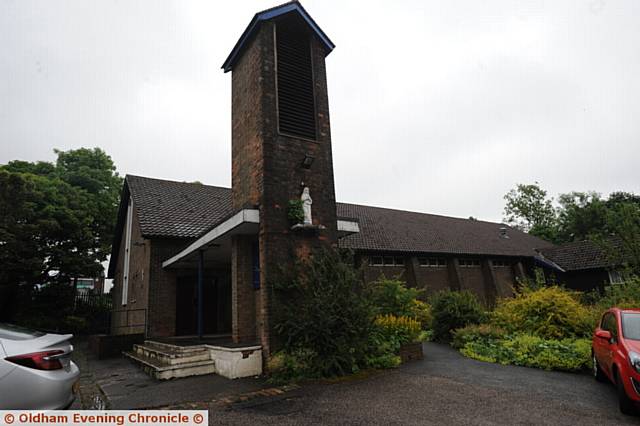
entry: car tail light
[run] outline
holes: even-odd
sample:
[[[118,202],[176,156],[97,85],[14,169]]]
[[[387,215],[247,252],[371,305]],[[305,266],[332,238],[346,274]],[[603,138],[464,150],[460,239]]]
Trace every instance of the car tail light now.
[[[54,350],[50,351],[47,351],[25,354],[6,358],[6,360],[19,365],[39,370],[56,370],[64,368],[60,358],[60,357],[65,355],[65,352],[61,350]]]

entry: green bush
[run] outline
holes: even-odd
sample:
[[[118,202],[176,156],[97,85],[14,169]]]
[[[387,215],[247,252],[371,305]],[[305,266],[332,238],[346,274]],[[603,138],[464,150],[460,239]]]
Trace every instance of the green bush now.
[[[506,337],[506,333],[504,329],[487,324],[473,324],[453,331],[453,339],[451,344],[454,348],[459,349],[463,348],[468,343],[493,343]]]
[[[70,333],[75,335],[79,335],[86,334],[88,330],[89,326],[88,322],[85,318],[77,316],[68,316],[63,319],[62,328],[65,333]]]
[[[500,339],[473,340],[465,343],[460,352],[465,356],[483,361],[524,366],[552,370],[577,371],[590,368],[591,364],[591,339],[564,339],[560,340],[548,339],[528,334],[519,334],[508,338]]]
[[[301,350],[314,355],[305,361],[313,365],[311,370],[324,377],[348,374],[357,371],[365,365],[371,341],[370,336],[373,330],[373,313],[365,294],[361,278],[354,268],[351,256],[328,250],[323,253],[318,253],[305,262],[297,265],[290,271],[281,273],[280,279],[273,283],[274,297],[277,301],[274,305],[274,326],[276,340],[281,346],[285,353],[294,354]]]
[[[288,219],[291,224],[298,224],[303,222],[304,218],[303,204],[302,200],[298,199],[294,199],[289,201],[287,211],[287,215]]]
[[[595,307],[603,311],[611,307],[632,308],[638,308],[640,305],[640,277],[633,276],[621,284],[614,284],[606,286],[604,293],[601,298],[595,300]]]
[[[500,300],[491,317],[491,323],[501,327],[512,333],[522,333],[535,335],[547,339],[558,339],[582,337],[588,337],[593,332],[592,316],[589,310],[580,304],[578,300],[579,294],[575,292],[571,292],[556,286],[542,288],[532,291],[519,292],[514,298]]]
[[[284,351],[277,352],[270,357],[267,363],[267,368],[271,376],[271,382],[279,384],[320,377],[321,373],[317,367],[317,354],[311,350],[307,349],[295,349],[290,352]]]
[[[391,279],[387,278],[383,275],[377,280],[368,284],[367,289],[368,297],[372,304],[377,315],[385,315],[389,314],[397,316],[414,316],[416,308],[416,299],[421,294],[420,290],[406,287],[405,283],[397,279]]]
[[[483,322],[486,317],[483,309],[475,296],[471,293],[467,291],[441,291],[432,296],[431,303],[433,319],[432,323],[434,339],[438,341],[450,341],[452,337],[452,331],[459,328],[462,328],[470,324],[477,324]]]
[[[374,325],[381,330],[384,335],[388,336],[388,340],[397,341],[400,345],[408,343],[417,342],[421,334],[421,327],[419,322],[412,318],[404,316],[397,317],[393,315],[389,314],[376,317]]]
[[[415,299],[412,303],[410,307],[410,317],[414,318],[420,323],[423,330],[430,330],[432,327],[433,318],[431,306],[429,304],[419,300]]]
[[[367,368],[373,368],[380,369],[397,367],[401,361],[398,355],[402,342],[403,338],[379,326],[374,326],[369,337],[369,346],[365,360],[364,366]]]

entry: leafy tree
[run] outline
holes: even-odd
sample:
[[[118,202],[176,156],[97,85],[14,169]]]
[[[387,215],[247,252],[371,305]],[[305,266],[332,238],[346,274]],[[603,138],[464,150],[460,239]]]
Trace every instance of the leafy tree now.
[[[640,275],[640,205],[630,202],[623,202],[615,204],[607,210],[606,217],[606,233],[592,236],[592,238],[604,251],[612,264],[619,265],[627,269],[628,273],[638,276]]]
[[[0,319],[9,320],[14,313],[10,308],[15,308],[15,301],[20,288],[29,294],[36,284],[69,282],[72,277],[97,275],[102,271],[101,263],[107,257],[116,217],[121,179],[115,171],[112,160],[101,150],[96,148],[92,150],[84,149],[65,152],[56,151],[58,158],[57,163],[13,161],[4,166],[0,165],[0,265]]]
[[[607,224],[607,206],[598,193],[594,192],[572,192],[559,195],[558,200],[560,205],[558,219],[558,242],[578,241],[587,239],[606,230]]]
[[[518,184],[516,188],[509,191],[504,197],[506,204],[504,211],[505,216],[504,220],[508,224],[536,236],[550,240],[555,240],[557,232],[557,214],[552,203],[553,200],[547,198],[547,192],[540,187],[538,181],[533,184]]]

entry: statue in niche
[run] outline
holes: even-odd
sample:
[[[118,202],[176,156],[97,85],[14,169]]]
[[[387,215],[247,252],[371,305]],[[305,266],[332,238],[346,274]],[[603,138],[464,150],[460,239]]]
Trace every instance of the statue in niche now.
[[[304,216],[303,223],[305,225],[311,225],[312,223],[311,207],[312,203],[312,199],[310,195],[309,189],[308,187],[304,187],[301,197],[303,212]]]

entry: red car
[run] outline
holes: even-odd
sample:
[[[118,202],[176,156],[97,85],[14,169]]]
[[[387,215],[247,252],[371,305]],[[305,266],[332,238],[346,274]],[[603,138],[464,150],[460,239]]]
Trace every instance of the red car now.
[[[617,386],[620,410],[623,414],[634,414],[636,410],[636,404],[640,403],[640,309],[627,309],[611,308],[603,314],[601,321],[594,333],[592,342],[593,372],[596,379],[600,381],[610,380]]]

